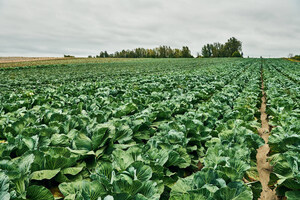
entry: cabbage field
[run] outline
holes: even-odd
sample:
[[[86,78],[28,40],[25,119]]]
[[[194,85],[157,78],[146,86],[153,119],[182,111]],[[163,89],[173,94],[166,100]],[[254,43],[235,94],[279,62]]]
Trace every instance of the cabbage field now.
[[[280,197],[286,197],[290,200],[300,199],[300,83],[300,64],[281,59],[248,59],[220,58],[218,59],[144,59],[103,63],[49,65],[0,69],[0,200],[14,199],[47,200],[61,199],[70,200],[156,200],[160,199],[183,200],[243,200],[258,199],[261,195],[262,190],[257,163],[257,149],[266,144],[260,135],[262,98],[265,93],[269,132],[268,142],[270,150],[267,156],[272,167],[268,185]]]

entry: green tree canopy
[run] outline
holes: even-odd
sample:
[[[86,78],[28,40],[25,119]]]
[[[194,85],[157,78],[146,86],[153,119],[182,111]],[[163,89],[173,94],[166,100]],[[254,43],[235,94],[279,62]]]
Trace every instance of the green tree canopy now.
[[[107,51],[101,51],[99,55],[96,57],[105,57],[126,58],[191,58],[193,57],[190,50],[188,46],[183,46],[182,49],[176,49],[178,48],[173,49],[169,46],[160,46],[153,49],[138,48],[131,50],[126,50],[118,51],[113,54],[108,54]]]
[[[238,40],[234,37],[232,37],[224,44],[222,44],[218,42],[217,43],[204,45],[202,48],[202,56],[207,58],[212,57],[242,57],[242,42]]]

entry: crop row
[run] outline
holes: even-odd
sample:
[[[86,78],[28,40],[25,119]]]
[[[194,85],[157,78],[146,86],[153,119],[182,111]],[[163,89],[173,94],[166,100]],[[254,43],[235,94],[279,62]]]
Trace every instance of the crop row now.
[[[288,75],[286,74],[296,69],[294,64],[287,65],[284,61],[275,63],[276,67],[271,63],[267,62],[264,68],[264,74],[266,86],[267,102],[267,112],[269,116],[269,122],[272,127],[271,134],[269,138],[270,152],[270,159],[273,169],[271,176],[270,185],[276,187],[277,195],[280,196],[285,196],[289,199],[297,199],[300,195],[299,191],[300,189],[300,165],[299,152],[300,138],[299,134],[300,130],[299,118],[300,114],[299,100],[300,88],[292,74]],[[280,73],[284,71],[287,73]]]

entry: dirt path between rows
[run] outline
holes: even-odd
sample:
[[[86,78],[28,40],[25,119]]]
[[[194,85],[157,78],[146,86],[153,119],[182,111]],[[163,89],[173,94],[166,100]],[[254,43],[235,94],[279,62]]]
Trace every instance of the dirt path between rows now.
[[[260,110],[261,114],[261,127],[258,131],[260,135],[264,140],[265,141],[265,145],[261,146],[257,151],[256,160],[257,158],[257,169],[259,174],[259,178],[262,185],[262,189],[261,196],[258,200],[277,200],[276,192],[272,190],[268,187],[268,183],[270,179],[270,175],[272,168],[269,162],[267,162],[267,156],[270,149],[268,143],[268,139],[269,135],[270,127],[267,120],[266,107],[266,95],[264,91],[263,73],[263,69],[261,69],[261,79],[262,87],[261,85],[262,95],[262,101]]]

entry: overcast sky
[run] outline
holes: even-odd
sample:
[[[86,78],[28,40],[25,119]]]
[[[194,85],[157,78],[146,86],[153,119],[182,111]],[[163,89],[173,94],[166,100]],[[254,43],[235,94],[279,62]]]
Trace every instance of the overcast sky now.
[[[220,42],[225,43],[232,35],[243,42],[243,51],[245,56],[252,56],[279,57],[286,56],[290,53],[300,54],[300,0],[104,0],[51,0],[47,1],[39,0],[0,0],[0,56],[60,56],[67,54],[78,56],[96,55],[102,50],[106,50],[110,53],[124,49],[132,49],[138,47],[152,48],[163,45],[179,48],[185,45],[189,46],[193,54],[200,52],[203,45],[207,43]]]

